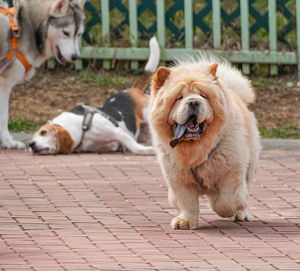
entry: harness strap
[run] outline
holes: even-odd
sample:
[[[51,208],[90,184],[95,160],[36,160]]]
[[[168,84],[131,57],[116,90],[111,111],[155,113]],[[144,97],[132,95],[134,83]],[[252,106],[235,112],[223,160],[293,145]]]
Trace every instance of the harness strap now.
[[[90,130],[92,123],[92,122],[94,115],[97,112],[94,110],[88,110],[84,115],[82,126],[82,130],[85,132],[89,130]]]
[[[204,179],[200,176],[199,176],[197,172],[198,166],[195,166],[191,168],[191,171],[194,177],[197,182],[203,189],[207,189],[207,185],[205,184]]]
[[[101,110],[101,108],[97,108],[97,113],[98,113],[103,116],[103,117],[107,119],[112,123],[115,125],[113,126],[119,127],[118,121],[112,116]]]
[[[10,25],[11,31],[11,50],[4,59],[0,61],[0,66],[3,65],[3,66],[11,61],[15,58],[16,58],[21,62],[25,69],[25,73],[29,72],[29,71],[32,67],[32,66],[27,60],[23,53],[18,50],[19,30],[19,28],[15,22],[14,18],[15,14],[15,9],[16,8],[12,7],[7,10],[5,8],[1,7],[0,8],[0,13],[8,17]]]
[[[84,138],[87,131],[89,131],[92,125],[92,122],[95,114],[97,113],[101,115],[110,121],[117,127],[119,126],[117,121],[111,116],[110,116],[104,112],[97,108],[92,107],[88,106],[80,105],[85,109],[84,114],[82,125],[82,134],[81,138],[80,143],[76,146],[75,151],[81,146]]]
[[[96,111],[91,109],[87,109],[89,110],[85,111],[82,124],[82,133],[80,141],[78,145],[76,146],[75,151],[82,145],[83,140],[85,136],[85,133],[89,130],[90,130],[92,123],[93,118]]]

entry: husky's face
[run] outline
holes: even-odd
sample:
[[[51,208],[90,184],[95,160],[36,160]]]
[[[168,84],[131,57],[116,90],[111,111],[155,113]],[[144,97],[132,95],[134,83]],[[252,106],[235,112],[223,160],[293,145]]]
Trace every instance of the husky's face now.
[[[82,35],[84,31],[84,19],[85,19],[83,10],[85,2],[85,0],[80,0],[76,2],[78,3],[73,3],[68,0],[57,0],[52,6],[50,16],[48,21],[48,25],[47,38],[52,55],[54,55],[59,63],[64,64],[68,62],[72,62],[78,59],[80,55],[79,44],[79,40]]]

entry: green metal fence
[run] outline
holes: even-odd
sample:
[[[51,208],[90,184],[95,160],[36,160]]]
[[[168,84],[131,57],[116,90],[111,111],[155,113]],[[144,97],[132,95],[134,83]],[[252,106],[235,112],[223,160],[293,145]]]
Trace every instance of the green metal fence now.
[[[174,58],[196,53],[204,50],[224,57],[235,63],[242,63],[242,69],[244,73],[249,74],[251,70],[249,65],[255,63],[270,64],[270,72],[273,76],[278,73],[278,64],[292,64],[297,65],[300,72],[300,35],[296,35],[300,32],[300,0],[173,0],[129,0],[125,1],[109,0],[93,0],[86,5],[88,21],[82,49],[82,57],[86,59],[104,59],[104,67],[109,68],[111,59],[131,60],[133,69],[137,68],[138,60],[146,60],[148,56],[147,43],[142,41],[153,35],[157,35],[162,51],[162,61],[168,61]],[[234,36],[236,46],[224,45],[229,36]],[[101,40],[92,30],[96,27],[101,33]],[[130,41],[124,45],[116,44],[115,40],[124,41]],[[206,44],[206,46],[202,46],[201,41]]]
[[[83,37],[81,53],[83,59],[98,59],[103,60],[104,68],[110,68],[113,60],[130,60],[132,69],[138,68],[138,61],[147,59],[149,54],[148,41],[152,35],[157,35],[161,48],[161,55],[162,61],[168,61],[174,58],[193,54],[204,51],[224,57],[235,63],[241,63],[243,72],[248,75],[251,71],[251,64],[270,64],[270,74],[274,75],[278,74],[278,65],[285,64],[298,65],[298,79],[300,76],[300,0],[91,0],[85,5],[87,18],[86,31]],[[78,61],[76,65],[77,70],[82,68],[82,62]]]

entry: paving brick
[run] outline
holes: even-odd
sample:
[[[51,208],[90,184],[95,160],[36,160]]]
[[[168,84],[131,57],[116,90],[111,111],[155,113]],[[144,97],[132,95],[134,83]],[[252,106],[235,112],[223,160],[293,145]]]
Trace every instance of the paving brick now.
[[[170,228],[169,224],[176,211],[169,206],[167,198],[167,186],[162,176],[156,158],[149,156],[142,157],[129,154],[91,154],[47,156],[32,156],[23,151],[0,150],[0,269],[9,270],[182,270],[300,270],[300,151],[263,151],[260,168],[251,189],[250,208],[255,218],[253,222],[233,223],[219,217],[213,212],[205,198],[200,198],[199,230],[190,231],[177,231]]]

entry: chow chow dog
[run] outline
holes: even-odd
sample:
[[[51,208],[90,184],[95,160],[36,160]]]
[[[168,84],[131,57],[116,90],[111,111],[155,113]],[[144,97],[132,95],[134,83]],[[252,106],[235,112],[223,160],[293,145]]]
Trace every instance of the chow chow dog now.
[[[254,102],[255,95],[250,82],[240,72],[225,61],[221,61],[213,57],[200,56],[196,59],[180,60],[172,68],[160,67],[152,79],[151,95],[150,126],[153,143],[157,150],[157,154],[163,174],[168,184],[168,195],[170,204],[178,210],[179,214],[172,220],[171,225],[174,229],[193,229],[198,227],[199,196],[206,195],[214,211],[222,217],[229,218],[234,221],[251,221],[251,215],[249,211],[247,201],[249,194],[249,187],[254,177],[258,162],[261,147],[257,123],[254,114],[248,110],[247,104]]]

